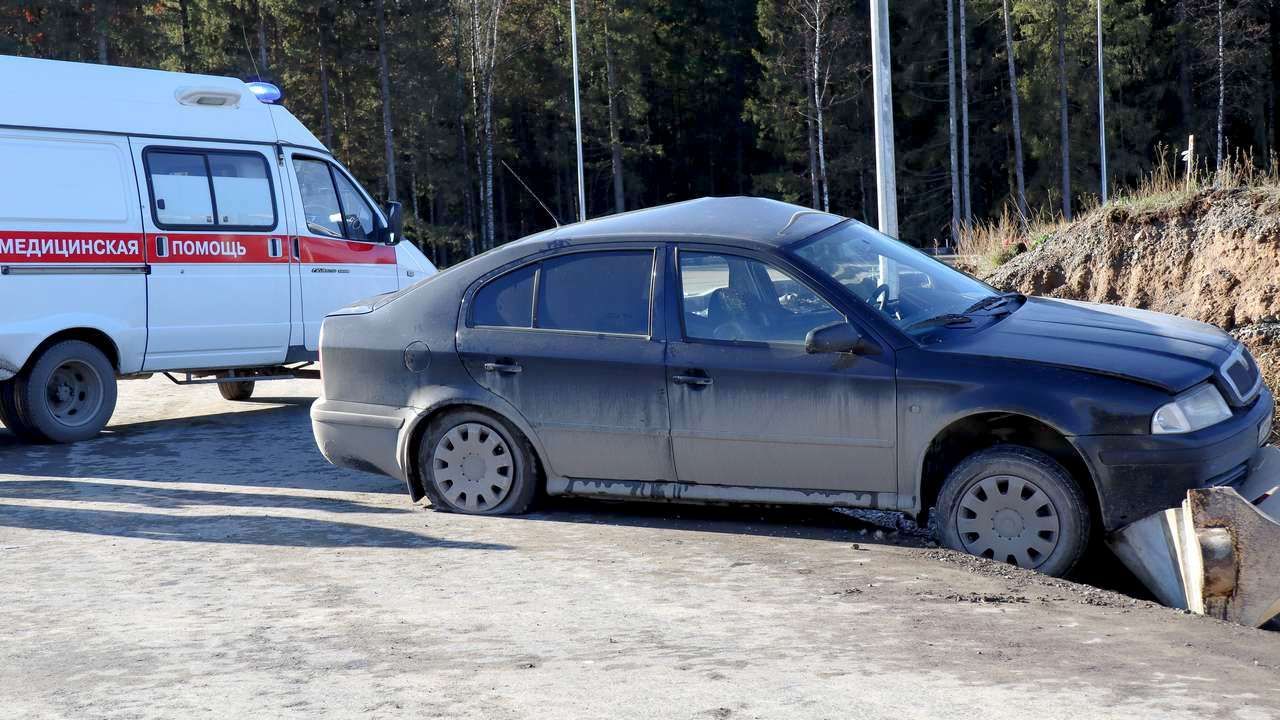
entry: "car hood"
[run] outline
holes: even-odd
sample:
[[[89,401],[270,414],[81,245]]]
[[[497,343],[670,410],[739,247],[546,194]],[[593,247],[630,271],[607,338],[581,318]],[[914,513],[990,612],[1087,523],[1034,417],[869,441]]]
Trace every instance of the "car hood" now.
[[[1161,313],[1101,304],[1029,297],[1022,307],[1000,321],[982,329],[947,331],[946,341],[930,348],[936,351],[1035,362],[1130,379],[1176,394],[1210,377],[1228,359],[1235,343],[1229,334],[1211,325]]]

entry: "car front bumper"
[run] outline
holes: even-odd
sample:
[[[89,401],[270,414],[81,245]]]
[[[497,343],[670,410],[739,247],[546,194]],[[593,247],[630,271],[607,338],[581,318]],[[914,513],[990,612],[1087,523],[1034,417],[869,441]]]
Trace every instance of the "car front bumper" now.
[[[1265,387],[1252,406],[1229,420],[1196,432],[1178,435],[1156,435],[1080,436],[1071,439],[1089,464],[1098,491],[1103,529],[1109,533],[1154,512],[1181,505],[1188,490],[1210,486],[1239,486],[1262,459],[1260,449],[1266,439],[1260,436],[1274,409],[1274,399]]]
[[[315,440],[322,455],[332,464],[341,467],[386,475],[407,483],[407,472],[401,461],[402,433],[416,413],[412,409],[370,404],[336,401],[321,398],[313,404],[310,413]]]

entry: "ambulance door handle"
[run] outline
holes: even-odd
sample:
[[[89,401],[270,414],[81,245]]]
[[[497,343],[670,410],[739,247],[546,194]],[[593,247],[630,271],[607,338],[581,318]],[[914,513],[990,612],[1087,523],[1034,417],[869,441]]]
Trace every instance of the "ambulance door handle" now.
[[[292,254],[294,260],[300,262],[300,238],[295,236],[291,238]]]
[[[158,235],[154,237],[155,243],[156,257],[167,257],[169,254],[168,240],[167,236]]]

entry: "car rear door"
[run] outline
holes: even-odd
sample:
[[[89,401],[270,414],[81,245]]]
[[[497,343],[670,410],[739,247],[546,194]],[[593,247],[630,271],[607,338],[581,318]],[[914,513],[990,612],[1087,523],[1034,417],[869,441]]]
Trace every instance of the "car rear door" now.
[[[144,245],[150,272],[147,282],[148,335],[145,370],[238,367],[275,364],[284,361],[290,333],[290,272],[286,246],[287,224],[274,147],[263,145],[132,138],[140,187],[144,189]]]
[[[467,294],[457,339],[458,352],[475,380],[516,407],[532,425],[546,451],[550,474],[570,478],[624,480],[673,480],[664,371],[662,315],[652,310],[662,301],[656,268],[662,267],[664,246],[650,243],[576,249],[488,276]]]
[[[671,317],[676,318],[668,344],[667,369],[673,452],[678,480],[685,483],[832,491],[895,492],[895,381],[891,351],[885,347],[879,355],[807,354],[803,342],[809,330],[846,319],[829,300],[806,284],[795,270],[777,263],[777,259],[713,246],[681,245],[672,269]]]
[[[335,162],[319,155],[289,149],[287,166],[292,174],[292,184],[295,234],[291,237],[291,249],[300,277],[305,348],[317,351],[321,322],[329,312],[359,300],[395,290],[399,287],[395,247],[379,241],[379,230],[382,220],[369,199],[350,176]]]

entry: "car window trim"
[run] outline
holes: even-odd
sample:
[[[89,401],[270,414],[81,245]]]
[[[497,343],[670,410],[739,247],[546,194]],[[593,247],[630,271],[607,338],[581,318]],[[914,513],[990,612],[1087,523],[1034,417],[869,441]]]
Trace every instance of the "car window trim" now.
[[[196,146],[178,146],[148,145],[142,148],[142,158],[152,222],[157,229],[170,231],[243,232],[274,233],[280,225],[279,211],[271,164],[265,155],[258,151],[217,148],[204,148]],[[205,170],[214,222],[210,224],[168,224],[160,222],[157,211],[150,159],[152,152],[201,156]],[[272,208],[272,223],[268,225],[240,225],[222,224],[218,222],[217,201],[209,155],[214,154],[256,157],[263,162]]]
[[[674,247],[675,290],[681,341],[690,344],[701,344],[731,347],[792,349],[805,347],[804,342],[776,342],[745,340],[723,340],[712,338],[691,337],[688,333],[685,320],[683,277],[683,269],[679,259],[682,252],[736,257],[751,261],[759,262],[766,266],[782,272],[794,281],[799,283],[825,302],[846,322],[855,324],[849,317],[848,313],[805,279],[797,277],[797,273],[757,253],[731,246],[709,246],[679,243]]]
[[[659,270],[659,251],[664,243],[644,243],[633,246],[614,247],[610,244],[568,248],[562,251],[539,256],[535,259],[523,258],[513,267],[505,266],[483,276],[465,293],[465,328],[472,329],[523,332],[557,333],[569,335],[655,340],[655,302],[661,274]],[[648,328],[645,334],[542,328],[536,326],[538,309],[538,293],[542,280],[542,264],[546,261],[575,254],[638,251],[649,251],[651,264],[648,306]],[[536,264],[532,301],[530,327],[482,325],[474,323],[475,297],[484,287],[504,276]]]

